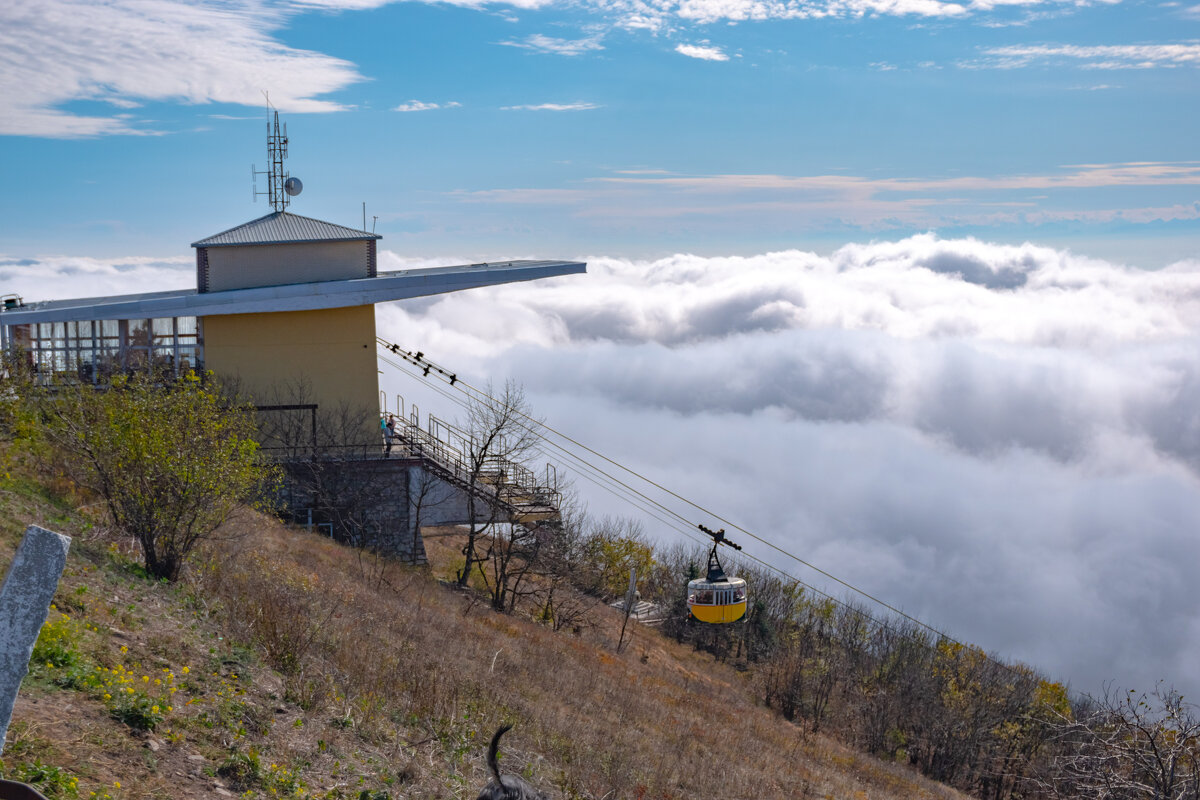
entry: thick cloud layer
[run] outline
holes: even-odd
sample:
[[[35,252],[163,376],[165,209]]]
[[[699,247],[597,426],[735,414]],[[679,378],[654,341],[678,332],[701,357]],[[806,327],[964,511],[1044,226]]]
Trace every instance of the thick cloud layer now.
[[[1182,263],[1158,272],[1132,270],[1050,249],[918,236],[896,242],[848,245],[827,258],[796,251],[741,258],[673,257],[652,262],[590,258],[588,276],[463,293],[380,310],[380,331],[476,379],[517,376],[551,424],[840,577],[956,635],[1090,690],[1107,680],[1142,687],[1162,678],[1186,690],[1200,689],[1200,600],[1189,575],[1200,560],[1200,421],[1200,263]],[[627,513],[609,495],[581,482],[594,508]],[[784,566],[807,582],[842,593],[800,564]],[[389,378],[390,390],[420,397],[412,380]]]
[[[1200,596],[1191,577],[1200,558],[1200,261],[1146,273],[1045,248],[918,236],[894,242],[847,245],[827,258],[796,250],[744,258],[672,257],[650,262],[590,257],[588,275],[471,291],[379,307],[380,335],[423,352],[475,384],[515,377],[550,424],[803,558],[959,637],[1092,691],[1108,680],[1143,689],[1161,678],[1187,692],[1200,691]],[[96,261],[0,258],[0,284],[31,299],[143,290],[191,283],[190,263],[132,260],[120,265]],[[386,365],[382,386],[447,419],[459,409]],[[842,589],[742,536],[747,550],[840,597]],[[578,485],[594,511],[640,515],[582,478]],[[380,269],[429,266],[381,252]],[[714,525],[712,517],[673,504],[691,520]],[[666,540],[679,535],[647,517],[648,527]]]

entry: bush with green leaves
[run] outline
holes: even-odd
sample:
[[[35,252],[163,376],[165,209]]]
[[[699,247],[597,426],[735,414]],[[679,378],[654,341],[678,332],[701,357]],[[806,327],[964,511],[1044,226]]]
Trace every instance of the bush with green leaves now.
[[[100,496],[114,525],[137,539],[141,546],[146,570],[151,576],[174,581],[178,577],[190,550],[213,534],[239,505],[262,495],[262,483],[271,473],[261,462],[252,407],[231,401],[210,378],[191,373],[173,380],[150,374],[119,375],[108,388],[100,389],[85,385],[65,385],[34,392],[41,412],[43,438],[58,452],[58,467],[75,482]]]

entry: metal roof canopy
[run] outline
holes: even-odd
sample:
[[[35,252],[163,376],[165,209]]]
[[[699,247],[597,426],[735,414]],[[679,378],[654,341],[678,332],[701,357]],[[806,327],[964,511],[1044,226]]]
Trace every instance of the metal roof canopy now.
[[[206,238],[192,243],[192,247],[207,247],[240,246],[382,239],[380,235],[282,211],[277,211]]]
[[[0,326],[45,322],[185,316],[206,316],[310,310],[360,306],[475,288],[586,272],[585,262],[519,260],[506,262],[406,270],[380,274],[376,277],[250,288],[200,294],[194,289],[126,295],[40,302],[0,313]]]

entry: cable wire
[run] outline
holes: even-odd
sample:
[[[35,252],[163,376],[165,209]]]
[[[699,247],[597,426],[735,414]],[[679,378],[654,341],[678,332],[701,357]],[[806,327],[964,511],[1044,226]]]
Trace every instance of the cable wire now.
[[[526,420],[524,428],[540,436],[539,430],[545,430],[594,456],[740,532],[773,550],[807,567],[858,595],[951,643],[962,645],[957,639],[866,591],[836,576],[649,478],[513,407],[513,412]],[[423,351],[409,352],[380,337],[376,337],[380,346],[416,367],[422,374],[418,376],[387,358],[382,357],[389,365],[399,368],[415,379],[422,380],[431,388],[469,411],[470,402],[501,402],[491,395],[425,358]],[[543,441],[591,469],[682,523],[686,528],[668,525],[702,544],[708,544],[693,533],[691,520],[568,451],[560,445],[542,436]],[[792,575],[781,568],[750,553],[745,553],[744,557],[820,595],[846,609],[861,614],[881,627],[891,627],[871,615]],[[468,398],[467,402],[458,401],[447,392],[434,386],[431,380],[435,371],[438,378],[457,389]]]

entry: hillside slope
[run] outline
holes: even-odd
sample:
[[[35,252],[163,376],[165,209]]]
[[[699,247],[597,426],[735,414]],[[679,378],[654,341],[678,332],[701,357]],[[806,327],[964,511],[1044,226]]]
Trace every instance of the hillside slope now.
[[[19,701],[3,757],[6,776],[35,782],[49,797],[178,798],[222,796],[337,798],[473,798],[487,780],[484,758],[488,738],[502,722],[515,724],[502,744],[503,765],[560,798],[957,798],[958,793],[804,731],[755,703],[746,675],[640,627],[620,654],[616,652],[620,615],[598,604],[589,614],[592,624],[575,635],[491,611],[484,600],[444,585],[433,570],[388,563],[247,511],[225,527],[220,544],[198,559],[177,586],[147,580],[128,552],[94,531],[86,514],[32,481],[7,477],[0,486],[0,563],[7,564],[26,524],[35,523],[75,536],[66,573]]]

